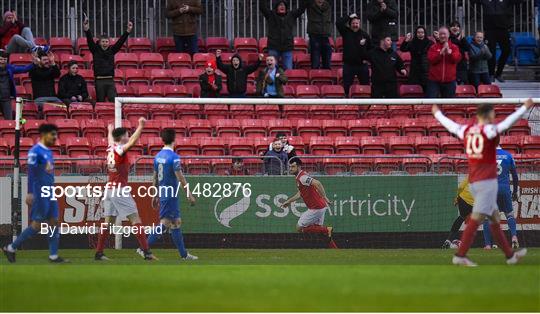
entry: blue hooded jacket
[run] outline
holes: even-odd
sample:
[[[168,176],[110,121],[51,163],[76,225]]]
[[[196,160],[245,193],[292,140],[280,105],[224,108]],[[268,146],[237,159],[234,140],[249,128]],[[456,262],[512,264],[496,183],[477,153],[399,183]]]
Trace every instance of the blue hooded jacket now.
[[[25,66],[16,66],[8,63],[6,66],[6,69],[8,73],[10,85],[10,93],[12,97],[16,97],[16,91],[14,77],[15,74],[25,73],[28,72],[34,68],[34,64],[33,63]]]

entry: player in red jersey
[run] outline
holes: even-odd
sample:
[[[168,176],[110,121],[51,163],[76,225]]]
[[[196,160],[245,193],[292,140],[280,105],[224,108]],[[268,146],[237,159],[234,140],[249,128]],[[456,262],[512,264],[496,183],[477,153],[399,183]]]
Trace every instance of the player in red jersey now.
[[[138,126],[136,130],[130,138],[126,128],[115,128],[109,124],[108,133],[108,139],[109,145],[107,159],[107,167],[109,178],[105,188],[104,197],[104,212],[106,227],[100,228],[100,232],[96,249],[95,260],[109,260],[103,253],[105,241],[109,234],[109,225],[114,224],[117,216],[126,216],[134,228],[134,234],[139,242],[139,247],[143,249],[145,260],[153,260],[155,258],[149,249],[146,236],[143,230],[142,222],[135,203],[128,186],[128,177],[130,165],[128,155],[129,150],[136,144],[140,137],[146,121],[144,118],[140,118]]]
[[[333,228],[328,226],[324,226],[324,217],[330,201],[327,197],[323,186],[321,182],[313,178],[305,171],[301,169],[302,163],[299,158],[293,158],[290,162],[290,172],[296,176],[296,183],[299,191],[293,196],[284,202],[281,207],[285,209],[288,205],[301,198],[303,199],[308,209],[300,217],[297,224],[297,232],[321,234],[328,237],[329,241],[329,248],[338,248],[332,238],[332,234]]]
[[[456,135],[464,141],[466,153],[468,159],[470,188],[475,200],[472,212],[461,238],[461,245],[452,260],[453,264],[467,266],[477,266],[466,255],[474,239],[478,227],[487,218],[491,221],[490,229],[495,239],[507,258],[507,264],[515,264],[527,253],[526,249],[513,252],[500,227],[500,217],[497,205],[497,191],[498,193],[496,150],[499,140],[499,135],[506,131],[522,117],[528,109],[534,105],[533,100],[529,99],[520,108],[500,123],[495,124],[495,112],[493,106],[488,104],[479,105],[477,112],[477,122],[469,125],[460,125],[444,116],[437,105],[433,106],[432,110],[435,117],[449,132]]]

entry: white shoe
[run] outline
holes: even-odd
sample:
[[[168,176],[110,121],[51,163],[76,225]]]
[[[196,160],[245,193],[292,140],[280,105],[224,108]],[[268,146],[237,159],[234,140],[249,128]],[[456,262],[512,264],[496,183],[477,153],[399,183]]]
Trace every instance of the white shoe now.
[[[458,249],[460,247],[461,243],[461,241],[459,240],[455,240],[451,242],[450,247],[452,249]]]
[[[192,255],[188,253],[187,256],[182,258],[184,260],[198,260],[198,257],[194,255]]]
[[[452,259],[452,263],[455,265],[470,267],[474,267],[479,266],[466,257],[461,257],[454,255]]]
[[[520,259],[524,257],[527,253],[527,249],[525,248],[522,249],[515,252],[514,252],[513,256],[506,261],[508,265],[514,265],[518,263]]]
[[[145,257],[144,252],[141,248],[137,248],[136,253],[142,257],[144,258]]]

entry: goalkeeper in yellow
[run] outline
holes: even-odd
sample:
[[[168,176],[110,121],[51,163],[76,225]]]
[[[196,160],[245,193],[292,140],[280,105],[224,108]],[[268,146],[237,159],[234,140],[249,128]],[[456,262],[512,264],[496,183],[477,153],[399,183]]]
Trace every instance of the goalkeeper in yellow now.
[[[468,176],[458,185],[457,195],[454,201],[454,205],[458,207],[459,212],[459,216],[455,219],[453,223],[448,236],[442,246],[443,249],[447,249],[449,248],[456,249],[460,246],[459,234],[459,230],[463,222],[465,222],[469,215],[471,214],[474,203],[473,197],[470,191]]]

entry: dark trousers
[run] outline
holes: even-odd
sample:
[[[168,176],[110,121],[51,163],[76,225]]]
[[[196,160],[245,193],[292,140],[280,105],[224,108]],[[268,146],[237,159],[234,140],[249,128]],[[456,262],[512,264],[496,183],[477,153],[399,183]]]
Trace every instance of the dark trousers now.
[[[107,98],[109,102],[114,102],[114,100],[117,95],[115,84],[113,79],[109,79],[96,79],[95,82],[96,98],[97,102],[104,102],[106,97]]]
[[[491,83],[491,79],[489,73],[485,72],[486,73],[471,73],[470,76],[470,83],[476,88],[481,84],[490,85]]]
[[[0,100],[0,104],[3,116],[5,120],[13,120],[13,114],[11,104],[11,100],[7,99],[8,100]]]
[[[485,36],[488,47],[492,53],[493,57],[488,61],[489,70],[489,74],[498,76],[502,74],[505,65],[511,52],[510,35],[508,31],[503,29],[497,29],[493,30],[485,30]],[[501,54],[498,61],[496,61],[496,46],[498,42],[501,50]],[[497,62],[497,70],[494,69]]]
[[[246,93],[229,93],[228,97],[231,98],[246,98]]]
[[[176,51],[182,53],[188,53],[192,55],[198,52],[198,36],[196,35],[186,36],[182,36],[174,35],[173,38],[175,43]]]
[[[357,76],[359,81],[361,85],[369,85],[369,69],[366,64],[358,65],[351,65],[345,63],[343,66],[343,84],[346,96],[349,97],[349,92],[352,85],[354,81],[355,76]]]
[[[451,240],[455,240],[458,239],[459,235],[459,230],[463,222],[466,220],[467,216],[471,214],[473,206],[467,203],[460,197],[458,197],[458,201],[457,203],[459,211],[459,215],[454,221],[447,239]]]
[[[331,65],[331,61],[332,49],[329,40],[328,36],[316,35],[310,36],[309,40],[311,56],[311,61],[312,69],[320,69],[318,68],[326,69],[330,69]],[[321,56],[322,58],[322,68],[321,65]]]
[[[372,98],[399,98],[398,91],[398,87],[397,82],[373,82],[372,85]]]
[[[441,83],[429,80],[428,81],[427,85],[426,98],[454,98],[456,90],[456,80],[448,83]]]

